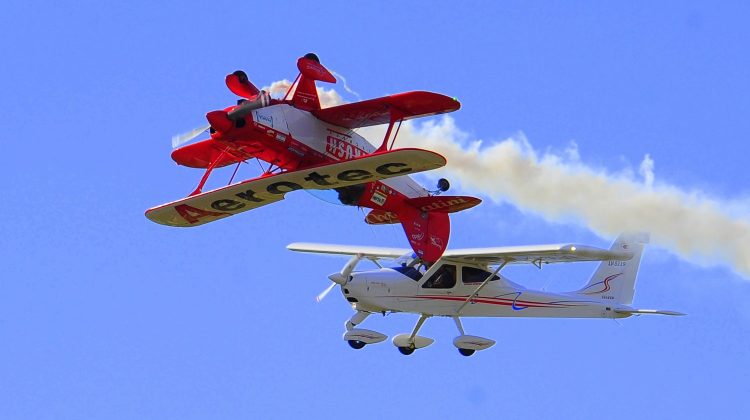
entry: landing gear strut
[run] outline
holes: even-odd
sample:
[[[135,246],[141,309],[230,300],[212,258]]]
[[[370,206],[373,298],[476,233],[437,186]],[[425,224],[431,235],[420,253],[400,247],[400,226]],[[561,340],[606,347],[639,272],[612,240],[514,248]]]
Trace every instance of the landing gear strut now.
[[[401,334],[393,338],[394,345],[398,348],[399,352],[405,355],[410,355],[418,348],[425,347],[433,343],[434,340],[424,337],[418,336],[417,333],[427,318],[428,318],[432,315],[422,314],[416,324],[411,334]]]

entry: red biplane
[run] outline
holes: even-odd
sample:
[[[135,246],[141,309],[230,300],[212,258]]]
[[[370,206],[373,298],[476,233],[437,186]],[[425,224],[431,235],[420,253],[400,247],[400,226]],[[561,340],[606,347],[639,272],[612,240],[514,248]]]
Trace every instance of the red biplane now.
[[[197,226],[281,200],[286,193],[297,190],[332,190],[339,203],[372,209],[364,220],[370,224],[401,223],[411,246],[418,256],[429,262],[437,261],[448,244],[450,226],[448,214],[476,206],[482,201],[474,197],[437,195],[448,188],[448,182],[442,179],[435,193],[426,190],[410,178],[409,174],[443,167],[447,161],[440,154],[420,149],[394,149],[393,145],[401,124],[405,120],[455,111],[461,107],[457,100],[433,92],[415,91],[321,109],[315,81],[335,83],[336,79],[320,62],[315,54],[310,53],[296,61],[300,73],[283,99],[273,99],[267,92],[257,89],[240,70],[225,77],[228,89],[242,98],[237,105],[207,113],[210,138],[177,148],[172,152],[172,159],[180,165],[206,169],[197,187],[188,197],[146,210],[146,217],[157,223],[180,227]],[[204,192],[202,188],[214,168],[243,163],[251,158],[270,164],[258,178],[232,184],[234,173],[227,186]],[[378,147],[373,146],[353,129],[388,123],[387,133]]]

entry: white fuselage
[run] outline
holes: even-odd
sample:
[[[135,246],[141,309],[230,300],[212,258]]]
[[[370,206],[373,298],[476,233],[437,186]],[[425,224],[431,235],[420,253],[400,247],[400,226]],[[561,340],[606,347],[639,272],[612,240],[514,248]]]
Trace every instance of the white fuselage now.
[[[299,154],[310,153],[315,153],[332,161],[344,161],[364,156],[375,152],[376,148],[366,139],[354,131],[350,129],[330,124],[320,120],[307,111],[301,110],[285,104],[281,104],[260,108],[252,111],[253,121],[285,136],[291,136],[292,141],[289,146],[289,150]],[[403,176],[380,181],[408,197],[420,197],[428,195],[426,190],[408,176]]]
[[[615,313],[615,309],[622,309],[622,305],[575,293],[554,293],[530,290],[499,275],[487,284],[465,305],[466,301],[491,273],[485,267],[440,261],[422,274],[405,268],[387,268],[353,273],[349,281],[340,288],[355,310],[370,312],[405,312],[438,316],[485,317],[545,317],[568,318],[621,318],[629,315]],[[447,269],[452,266],[453,279],[438,285],[435,280]]]

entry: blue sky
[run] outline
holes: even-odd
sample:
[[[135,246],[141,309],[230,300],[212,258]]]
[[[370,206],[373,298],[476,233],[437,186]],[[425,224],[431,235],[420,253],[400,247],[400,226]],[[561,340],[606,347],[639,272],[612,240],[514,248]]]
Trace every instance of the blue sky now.
[[[749,407],[745,393],[750,361],[750,283],[724,265],[696,265],[655,246],[646,251],[634,304],[687,312],[690,316],[595,320],[466,319],[467,332],[496,339],[496,347],[470,358],[460,357],[450,343],[456,332],[450,319],[429,319],[422,332],[438,342],[406,358],[387,343],[353,352],[340,338],[351,310],[336,292],[319,305],[313,299],[345,261],[290,253],[284,247],[295,240],[406,247],[399,227],[368,227],[357,209],[329,205],[303,193],[291,194],[284,202],[196,229],[170,229],[143,218],[144,209],[191,192],[201,173],[174,165],[169,156],[171,135],[202,125],[204,113],[235,101],[222,82],[227,73],[243,68],[258,86],[296,76],[295,59],[312,50],[364,98],[417,89],[437,91],[460,98],[463,108],[452,116],[460,129],[491,144],[522,131],[537,150],[562,150],[574,141],[585,164],[615,172],[637,167],[647,152],[654,159],[656,180],[732,203],[734,212],[748,216],[747,140],[750,129],[750,32],[746,2],[631,2],[618,4],[599,2],[446,2],[318,3],[166,2],[10,2],[3,5],[0,47],[3,53],[0,88],[4,188],[0,216],[0,419],[119,419],[391,417],[431,418],[509,416],[572,418],[742,417]],[[577,224],[551,223],[526,210],[488,200],[480,208],[453,216],[451,247],[577,242],[606,247],[610,241]],[[568,291],[584,284],[594,265],[508,269],[509,278],[534,287]],[[391,336],[411,329],[415,315],[368,318],[366,325]]]

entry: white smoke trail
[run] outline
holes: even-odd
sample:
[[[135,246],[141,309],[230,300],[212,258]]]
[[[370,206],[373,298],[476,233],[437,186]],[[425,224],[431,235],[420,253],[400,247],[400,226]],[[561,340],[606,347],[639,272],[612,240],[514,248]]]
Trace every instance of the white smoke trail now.
[[[705,264],[725,263],[742,276],[750,278],[750,201],[716,199],[700,191],[690,191],[663,182],[655,183],[653,158],[646,153],[637,171],[643,180],[636,179],[630,169],[615,173],[593,168],[581,162],[577,147],[574,143],[560,154],[549,152],[541,154],[535,150],[522,134],[502,141],[484,145],[481,140],[470,141],[450,117],[444,117],[437,122],[429,121],[423,124],[404,123],[399,133],[397,147],[415,147],[435,151],[445,156],[449,163],[443,168],[426,174],[435,177],[445,176],[459,182],[463,189],[489,197],[498,202],[509,202],[523,211],[533,212],[552,222],[572,222],[585,226],[602,237],[610,238],[624,231],[648,231],[652,242],[691,262]],[[317,88],[324,107],[342,104],[341,97],[332,90],[327,91]],[[363,129],[360,133],[369,139],[380,139],[385,134],[382,126]]]
[[[338,79],[342,81],[343,86],[346,91],[354,96],[359,100],[361,100],[361,96],[350,88],[345,77],[339,73],[329,69],[334,76]]]
[[[429,173],[434,176],[447,176],[459,182],[464,189],[488,196],[497,201],[508,201],[522,210],[534,212],[549,221],[571,221],[584,225],[602,237],[611,237],[623,231],[646,231],[651,233],[652,243],[667,248],[686,260],[707,264],[719,261],[727,264],[745,277],[750,277],[750,207],[729,201],[712,198],[698,191],[689,191],[664,183],[654,183],[654,162],[647,153],[639,168],[643,180],[634,179],[632,171],[618,174],[595,169],[580,162],[575,146],[560,155],[549,152],[540,155],[522,135],[484,146],[481,141],[467,141],[467,135],[458,129],[451,118],[445,117],[438,122],[428,122],[422,125],[404,124],[397,140],[400,147],[412,146],[439,152],[447,158],[448,165],[440,170]]]

